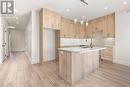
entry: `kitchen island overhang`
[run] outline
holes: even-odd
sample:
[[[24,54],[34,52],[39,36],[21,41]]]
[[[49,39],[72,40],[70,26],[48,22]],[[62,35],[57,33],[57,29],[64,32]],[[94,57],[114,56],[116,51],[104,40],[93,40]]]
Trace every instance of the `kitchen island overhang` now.
[[[100,50],[106,49],[104,48],[97,47],[91,48],[85,48],[75,47],[71,47],[69,48],[59,48],[59,76],[65,80],[66,81],[73,85],[73,84],[87,76],[90,75],[95,72],[99,69],[99,54]]]

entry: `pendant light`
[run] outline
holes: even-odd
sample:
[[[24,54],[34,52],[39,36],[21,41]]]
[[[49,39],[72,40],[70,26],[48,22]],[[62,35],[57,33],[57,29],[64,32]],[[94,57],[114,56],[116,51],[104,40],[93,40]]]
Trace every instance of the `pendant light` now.
[[[90,23],[86,22],[86,26],[90,25],[88,24]]]
[[[82,26],[84,22],[83,20],[79,23],[81,23]]]
[[[77,18],[75,16],[74,21],[74,23],[77,23]]]

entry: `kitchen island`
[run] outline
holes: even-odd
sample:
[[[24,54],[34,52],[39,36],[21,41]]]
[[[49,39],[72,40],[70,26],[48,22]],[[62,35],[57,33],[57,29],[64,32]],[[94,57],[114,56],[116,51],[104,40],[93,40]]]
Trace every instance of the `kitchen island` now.
[[[87,76],[91,74],[92,73],[93,73],[99,69],[99,51],[103,49],[106,49],[104,48],[97,47],[91,48],[87,48],[75,47],[71,47],[69,48],[59,48],[59,76],[68,82],[73,85],[73,84]]]

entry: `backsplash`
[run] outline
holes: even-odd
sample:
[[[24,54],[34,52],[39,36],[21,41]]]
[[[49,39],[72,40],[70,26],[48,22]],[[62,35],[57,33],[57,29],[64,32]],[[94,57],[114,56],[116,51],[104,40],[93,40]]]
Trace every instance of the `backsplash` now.
[[[86,39],[75,39],[65,38],[61,38],[61,47],[67,46],[71,46],[84,45],[90,45],[91,41],[91,39],[87,39],[87,42]],[[97,42],[94,38],[93,43],[93,44],[97,46],[107,46],[113,47],[115,42],[115,39],[113,38],[103,38],[102,41],[100,40],[98,43]],[[100,43],[99,42],[101,42],[101,44],[101,45],[99,45]]]
[[[91,41],[91,39],[87,39],[87,42],[86,39],[75,39],[65,38],[61,38],[61,47],[66,46],[71,46],[84,45],[90,45]]]

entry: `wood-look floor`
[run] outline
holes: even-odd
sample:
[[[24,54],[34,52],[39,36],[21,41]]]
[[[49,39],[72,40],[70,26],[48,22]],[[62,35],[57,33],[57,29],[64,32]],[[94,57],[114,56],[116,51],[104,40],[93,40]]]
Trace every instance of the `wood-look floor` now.
[[[54,62],[49,62],[41,65],[37,64],[35,65],[31,65],[25,54],[21,52],[22,53],[14,53],[9,59],[4,62],[4,64],[0,65],[0,87],[130,87],[130,67],[114,64],[107,62],[103,62],[100,64],[100,68],[99,71],[85,78],[74,85],[72,86],[67,83],[58,76],[58,63]]]

